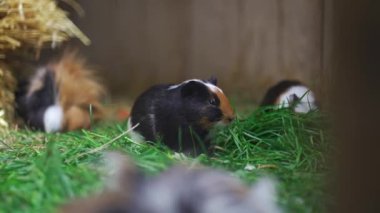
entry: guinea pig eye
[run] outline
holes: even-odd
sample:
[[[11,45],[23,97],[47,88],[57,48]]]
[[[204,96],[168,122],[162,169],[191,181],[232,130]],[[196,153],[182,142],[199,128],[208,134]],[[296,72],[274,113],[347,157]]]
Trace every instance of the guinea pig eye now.
[[[211,98],[209,101],[210,104],[213,105],[217,105],[217,103],[215,99],[216,98]]]

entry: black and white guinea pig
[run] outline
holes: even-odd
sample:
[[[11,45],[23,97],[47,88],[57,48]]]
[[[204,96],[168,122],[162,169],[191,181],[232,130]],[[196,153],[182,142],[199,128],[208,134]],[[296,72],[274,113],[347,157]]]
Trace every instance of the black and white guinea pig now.
[[[59,60],[46,65],[36,70],[35,74],[27,81],[22,85],[20,85],[16,94],[17,111],[20,116],[27,124],[33,128],[49,132],[66,131],[84,128],[89,128],[91,121],[90,115],[95,121],[101,118],[103,114],[103,107],[100,101],[104,94],[104,88],[97,80],[92,70],[87,67],[85,60],[77,55],[76,52],[66,52]],[[90,104],[92,107],[92,116],[89,112]]]
[[[317,109],[316,101],[314,93],[306,86],[299,81],[293,80],[283,80],[273,86],[268,90],[261,103],[261,106],[265,106],[276,105],[280,108],[284,108],[291,107],[295,112],[300,113],[308,113],[309,111]]]
[[[187,80],[179,84],[170,84],[153,86],[139,96],[133,105],[129,122],[130,127],[138,125],[131,136],[136,140],[146,140],[153,141],[161,139],[164,144],[176,151],[188,152],[196,155],[203,148],[208,148],[208,143],[206,139],[210,129],[217,124],[229,124],[234,118],[234,112],[228,99],[223,92],[217,85],[217,78],[212,78],[208,80],[201,80],[197,79]]]
[[[105,189],[102,194],[88,198],[74,200],[60,208],[60,213],[97,213],[101,212],[108,213],[129,213],[133,212],[140,213],[230,213],[279,213],[281,211],[276,202],[277,196],[275,184],[270,178],[261,178],[253,186],[248,186],[240,181],[239,179],[224,171],[198,166],[189,167],[184,165],[177,165],[155,176],[147,176],[143,172],[138,170],[136,166],[120,154],[116,153],[109,153],[106,162],[106,166],[109,171],[109,176],[106,178]]]

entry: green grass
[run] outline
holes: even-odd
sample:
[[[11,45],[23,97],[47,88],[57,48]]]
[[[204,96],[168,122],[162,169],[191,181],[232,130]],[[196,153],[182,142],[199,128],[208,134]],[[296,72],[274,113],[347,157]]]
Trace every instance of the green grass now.
[[[209,156],[201,155],[195,158],[176,154],[161,145],[150,143],[139,144],[132,141],[125,134],[127,124],[104,124],[96,126],[93,130],[86,130],[61,134],[48,134],[23,130],[12,130],[7,134],[0,135],[0,212],[52,212],[57,206],[70,198],[89,195],[100,190],[102,186],[101,171],[100,166],[102,153],[106,150],[120,150],[132,156],[136,161],[137,165],[149,174],[155,174],[177,162],[184,161],[192,163],[199,163],[213,167],[227,170],[247,183],[251,182],[264,175],[274,176],[278,180],[279,196],[279,203],[286,212],[326,212],[326,202],[331,203],[331,196],[327,193],[326,178],[329,174],[329,161],[326,157],[326,153],[330,148],[325,131],[325,122],[319,112],[313,112],[306,115],[296,115],[287,110],[281,110],[266,112],[258,110],[240,119],[226,128],[216,129],[214,133],[215,154]]]

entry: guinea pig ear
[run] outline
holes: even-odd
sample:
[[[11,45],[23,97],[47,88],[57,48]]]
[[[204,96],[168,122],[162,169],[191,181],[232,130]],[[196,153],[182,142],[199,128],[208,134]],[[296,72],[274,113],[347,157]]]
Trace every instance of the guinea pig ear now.
[[[206,81],[209,82],[214,85],[217,86],[217,78],[214,76],[212,76]]]
[[[184,97],[191,97],[198,96],[196,97],[206,96],[208,95],[208,91],[205,85],[202,83],[195,81],[190,81],[184,85],[183,86],[181,89],[181,96]]]
[[[289,101],[288,99],[289,103],[295,103],[299,101],[301,99],[295,94],[293,94],[289,96]]]

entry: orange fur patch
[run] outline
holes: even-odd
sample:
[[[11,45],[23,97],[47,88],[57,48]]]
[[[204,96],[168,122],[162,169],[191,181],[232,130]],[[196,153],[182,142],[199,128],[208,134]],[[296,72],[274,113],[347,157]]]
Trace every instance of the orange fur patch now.
[[[213,125],[212,121],[211,123],[210,120],[206,117],[202,117],[199,122],[199,123],[203,129],[210,129]]]
[[[78,129],[87,128],[91,127],[90,126],[90,117],[89,113],[85,110],[77,106],[72,106],[66,110],[64,116],[65,114],[64,122],[65,126],[64,127],[66,131],[70,131]]]
[[[49,66],[55,73],[55,77],[59,93],[59,102],[63,109],[65,117],[65,121],[64,125],[65,129],[70,130],[84,128],[89,128],[89,113],[89,106],[92,105],[93,111],[93,117],[95,121],[103,117],[104,110],[100,100],[102,99],[105,94],[105,89],[98,81],[94,75],[94,71],[88,67],[85,60],[77,55],[76,52],[66,52],[58,62],[50,64]]]
[[[229,123],[230,121],[228,120],[231,120],[235,118],[234,112],[228,99],[223,92],[219,91],[215,92],[220,101],[220,108],[223,114],[223,120],[225,123]]]

